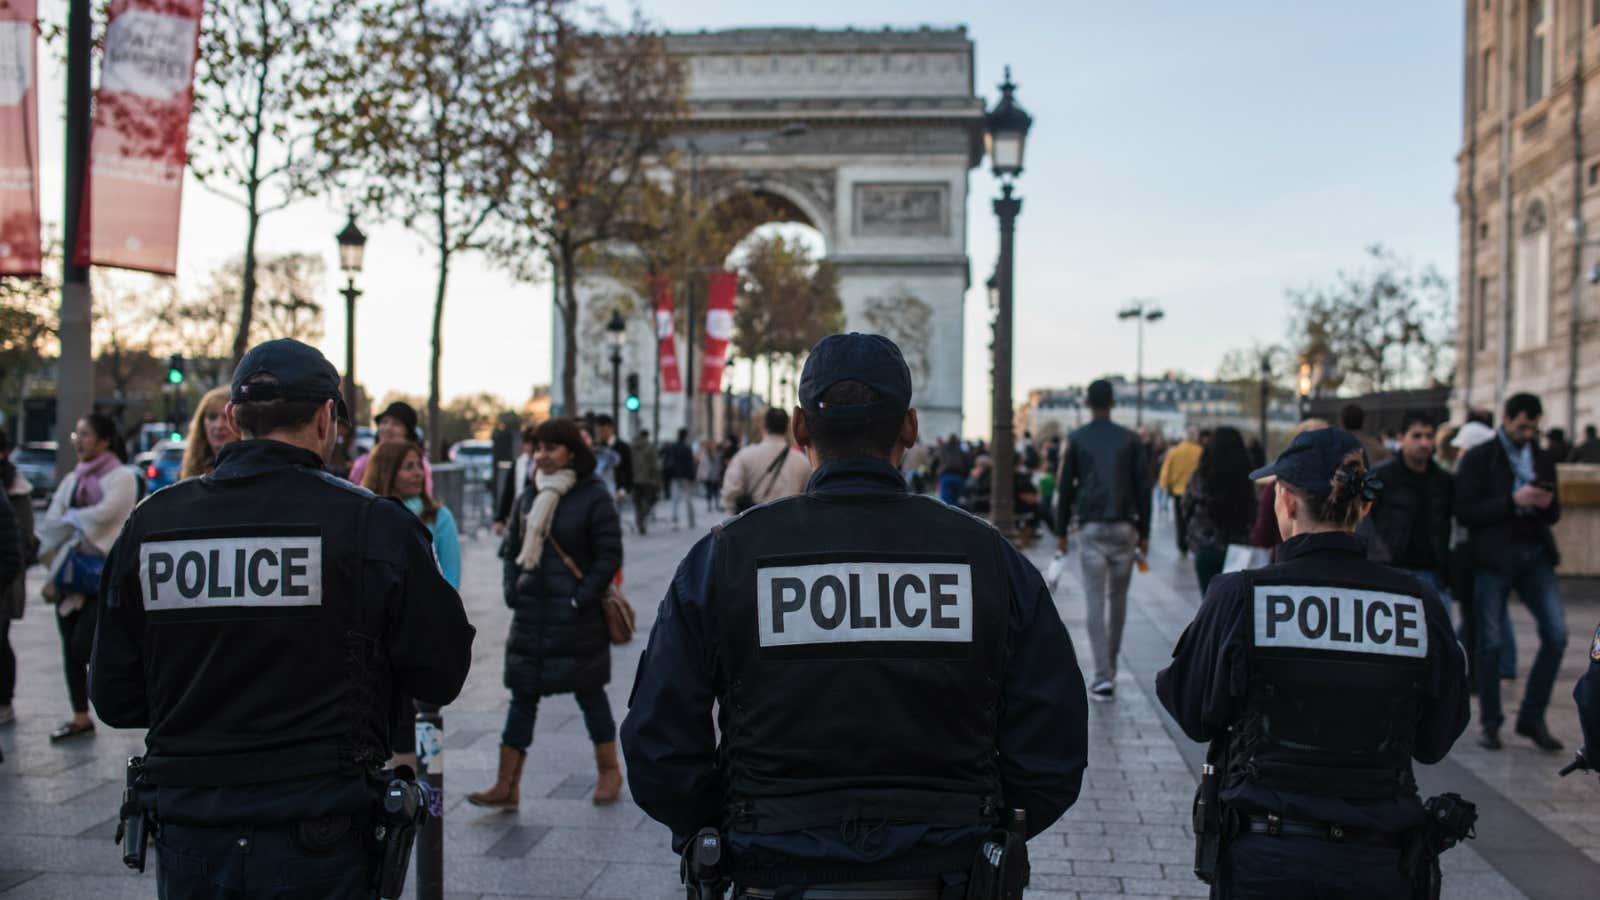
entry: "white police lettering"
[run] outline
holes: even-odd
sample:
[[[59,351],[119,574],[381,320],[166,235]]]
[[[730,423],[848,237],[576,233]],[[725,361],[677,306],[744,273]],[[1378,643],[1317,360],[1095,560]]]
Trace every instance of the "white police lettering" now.
[[[970,566],[962,563],[843,562],[757,568],[757,588],[760,643],[763,647],[791,645],[892,641],[896,642],[972,642],[972,583]]]
[[[1428,633],[1422,600],[1414,596],[1329,586],[1264,585],[1255,587],[1254,604],[1255,645],[1259,647],[1281,647],[1422,658],[1428,654]]]
[[[150,542],[140,545],[140,577],[146,611],[159,611],[227,607],[282,607],[319,606],[322,602],[322,542],[319,536],[242,536]]]

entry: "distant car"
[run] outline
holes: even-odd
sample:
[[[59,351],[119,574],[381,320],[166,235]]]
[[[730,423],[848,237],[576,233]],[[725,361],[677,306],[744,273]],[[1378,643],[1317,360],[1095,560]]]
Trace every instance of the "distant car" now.
[[[172,441],[168,440],[159,444],[147,454],[140,454],[143,465],[142,471],[148,486],[149,491],[154,492],[177,481],[181,470],[186,441]]]
[[[448,457],[451,461],[462,466],[466,471],[467,477],[487,482],[492,476],[494,470],[493,443],[489,440],[468,439],[458,442],[449,448]]]
[[[32,485],[32,497],[37,498],[47,498],[54,493],[57,483],[55,470],[57,446],[56,442],[35,442],[24,444],[14,449],[11,456],[11,460],[18,470]]]

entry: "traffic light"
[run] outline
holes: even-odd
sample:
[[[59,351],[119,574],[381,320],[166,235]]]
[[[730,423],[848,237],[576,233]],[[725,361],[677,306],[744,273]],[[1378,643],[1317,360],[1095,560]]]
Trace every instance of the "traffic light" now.
[[[629,373],[626,377],[626,395],[625,406],[630,412],[640,410],[639,388],[640,380],[638,373]]]
[[[185,376],[185,361],[182,354],[172,354],[169,358],[169,370],[167,378],[170,384],[178,385],[183,383]]]

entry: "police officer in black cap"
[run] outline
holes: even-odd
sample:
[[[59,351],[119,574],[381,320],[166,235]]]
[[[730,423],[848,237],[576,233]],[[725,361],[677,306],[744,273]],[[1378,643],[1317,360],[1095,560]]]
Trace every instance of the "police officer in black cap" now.
[[[1409,898],[1416,885],[1437,884],[1436,843],[1420,831],[1429,818],[1418,796],[1411,761],[1430,764],[1442,759],[1467,725],[1469,715],[1465,660],[1436,592],[1399,571],[1367,561],[1354,530],[1382,486],[1370,479],[1361,443],[1347,431],[1326,429],[1301,433],[1275,463],[1251,474],[1254,479],[1276,476],[1274,511],[1284,538],[1273,566],[1218,577],[1156,682],[1159,699],[1193,740],[1212,742],[1196,811],[1197,873],[1213,884],[1212,896],[1227,898]]]
[[[379,497],[323,471],[343,410],[337,373],[319,351],[287,338],[257,345],[244,356],[234,375],[227,413],[245,439],[222,449],[214,473],[174,485],[138,505],[106,561],[90,678],[92,700],[101,719],[117,727],[149,729],[136,802],[155,824],[160,897],[366,898],[376,895],[375,784],[390,747],[387,711],[394,691],[439,705],[455,699],[467,676],[474,633],[457,594],[439,573],[423,523],[396,501]]]
[[[742,898],[865,897],[900,900],[1014,895],[968,890],[969,872],[988,879],[996,872],[973,865],[980,847],[1005,848],[1013,888],[1025,856],[1021,841],[1051,825],[1077,798],[1086,761],[1086,694],[1071,642],[1039,572],[987,523],[931,498],[910,494],[897,466],[918,435],[909,371],[896,344],[879,335],[835,334],[815,345],[803,369],[793,435],[816,469],[805,494],[755,507],[699,540],[674,575],[640,665],[622,735],[633,799],[672,830],[675,850],[708,827],[721,829],[721,876]],[[1010,809],[1022,810],[1010,842],[995,836]],[[721,745],[711,716],[719,704]]]

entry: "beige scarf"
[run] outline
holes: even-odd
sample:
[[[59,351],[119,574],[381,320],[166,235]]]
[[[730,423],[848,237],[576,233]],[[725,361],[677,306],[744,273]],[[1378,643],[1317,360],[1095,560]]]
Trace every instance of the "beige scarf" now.
[[[576,473],[571,469],[561,469],[551,474],[540,472],[535,473],[535,482],[538,492],[525,519],[523,541],[515,563],[528,572],[537,569],[542,555],[542,546],[549,534],[560,499],[577,483]]]

